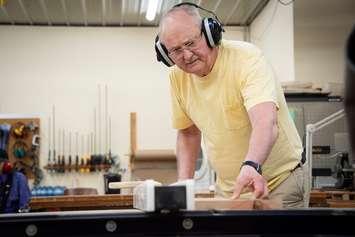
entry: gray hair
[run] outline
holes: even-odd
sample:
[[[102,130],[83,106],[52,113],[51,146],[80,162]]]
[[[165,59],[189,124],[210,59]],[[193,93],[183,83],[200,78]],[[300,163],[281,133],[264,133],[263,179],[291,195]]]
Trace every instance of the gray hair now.
[[[196,21],[196,25],[199,27],[201,27],[202,18],[198,10],[199,9],[194,6],[190,5],[185,5],[184,4],[176,7],[174,7],[172,8],[165,13],[161,18],[159,25],[159,36],[162,31],[164,27],[166,19],[175,13],[175,12],[182,11],[193,17]]]

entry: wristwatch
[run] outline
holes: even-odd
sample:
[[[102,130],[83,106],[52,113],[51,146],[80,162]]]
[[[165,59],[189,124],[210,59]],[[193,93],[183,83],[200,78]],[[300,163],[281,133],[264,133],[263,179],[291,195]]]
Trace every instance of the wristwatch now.
[[[261,176],[262,172],[261,165],[258,163],[248,160],[247,160],[243,162],[242,163],[241,168],[245,165],[246,165],[253,167]]]

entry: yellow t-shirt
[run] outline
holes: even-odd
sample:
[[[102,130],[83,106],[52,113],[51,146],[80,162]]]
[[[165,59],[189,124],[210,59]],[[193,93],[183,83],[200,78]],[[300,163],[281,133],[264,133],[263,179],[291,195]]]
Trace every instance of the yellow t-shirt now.
[[[200,78],[195,75],[186,73],[175,66],[170,74],[173,119],[173,127],[177,129],[184,129],[194,124],[199,128],[203,135],[208,158],[212,167],[217,173],[217,187],[221,195],[228,197],[233,193],[233,187],[241,165],[247,153],[252,129],[247,111],[255,105],[264,102],[273,102],[277,105],[278,129],[278,137],[270,154],[262,166],[264,176],[268,182],[268,186],[270,191],[287,178],[293,168],[300,162],[302,149],[301,141],[294,124],[289,114],[283,92],[279,83],[275,80],[272,70],[265,60],[260,50],[250,43],[235,41],[222,40],[216,61],[211,72],[207,76]]]

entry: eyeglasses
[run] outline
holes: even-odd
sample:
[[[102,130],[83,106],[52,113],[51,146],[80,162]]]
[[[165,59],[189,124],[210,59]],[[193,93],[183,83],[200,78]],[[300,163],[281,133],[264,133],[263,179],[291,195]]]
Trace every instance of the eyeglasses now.
[[[200,32],[200,34],[187,41],[181,46],[176,47],[169,51],[168,52],[169,57],[170,57],[176,60],[177,59],[181,59],[185,50],[193,51],[194,50],[198,49],[200,40],[201,40],[202,36],[202,32]]]

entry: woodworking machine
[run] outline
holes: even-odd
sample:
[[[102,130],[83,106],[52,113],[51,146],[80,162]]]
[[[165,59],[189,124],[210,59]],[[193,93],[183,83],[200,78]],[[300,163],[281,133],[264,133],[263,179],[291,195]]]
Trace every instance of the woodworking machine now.
[[[173,212],[181,210],[194,210],[195,204],[194,195],[194,180],[190,179],[191,180],[186,180],[177,182],[169,185],[163,185],[160,183],[153,180],[147,180],[136,186],[133,191],[133,207],[147,212]]]

